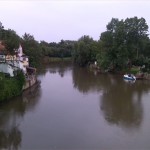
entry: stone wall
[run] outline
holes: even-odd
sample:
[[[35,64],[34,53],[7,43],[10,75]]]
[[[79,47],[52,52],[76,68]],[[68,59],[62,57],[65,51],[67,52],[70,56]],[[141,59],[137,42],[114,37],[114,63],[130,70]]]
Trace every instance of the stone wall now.
[[[25,90],[33,86],[37,81],[37,79],[35,75],[33,75],[29,76],[26,80],[26,82],[24,86],[23,85],[23,90]]]

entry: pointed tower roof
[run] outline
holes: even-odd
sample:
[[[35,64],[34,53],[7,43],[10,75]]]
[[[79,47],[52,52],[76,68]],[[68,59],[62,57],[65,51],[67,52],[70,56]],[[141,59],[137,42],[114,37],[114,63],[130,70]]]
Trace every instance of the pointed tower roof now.
[[[21,44],[19,44],[18,52],[18,56],[21,57],[23,54],[23,50]]]

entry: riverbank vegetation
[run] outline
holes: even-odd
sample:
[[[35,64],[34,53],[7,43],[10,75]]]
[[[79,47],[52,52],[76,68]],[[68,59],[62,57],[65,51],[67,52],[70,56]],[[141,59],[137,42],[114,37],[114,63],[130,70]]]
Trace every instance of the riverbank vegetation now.
[[[148,36],[148,26],[144,18],[137,19],[139,18],[135,17],[133,18],[128,18],[124,20],[112,19],[110,23],[108,23],[107,27],[107,31],[106,31],[101,34],[100,41],[101,49],[98,55],[97,56],[98,60],[98,64],[105,69],[117,70],[121,70],[127,68],[131,68],[132,65],[139,66],[143,66],[144,64],[146,68],[149,68],[150,56],[150,40]]]
[[[150,72],[150,39],[148,35],[148,26],[144,18],[139,18],[136,17],[132,18],[128,18],[120,20],[116,18],[112,18],[112,19],[106,26],[106,31],[102,32],[98,41],[92,40],[94,39],[86,35],[83,36],[76,41],[62,40],[58,43],[54,42],[49,43],[45,41],[41,41],[39,42],[35,40],[33,35],[26,33],[20,38],[15,31],[10,29],[6,30],[1,23],[0,26],[0,40],[2,40],[6,46],[6,49],[13,53],[13,49],[17,48],[18,44],[21,43],[25,54],[29,56],[30,65],[33,67],[37,67],[45,59],[48,63],[52,61],[59,60],[71,57],[74,62],[81,66],[86,66],[95,62],[97,62],[97,66],[102,70],[109,71],[125,71],[130,69],[134,66],[140,66],[144,72]]]
[[[0,73],[0,102],[4,101],[5,99],[5,101],[13,97],[20,95],[22,92],[22,88],[25,82],[25,78],[23,73],[21,71],[17,71],[17,75],[13,78],[9,77],[2,73]]]

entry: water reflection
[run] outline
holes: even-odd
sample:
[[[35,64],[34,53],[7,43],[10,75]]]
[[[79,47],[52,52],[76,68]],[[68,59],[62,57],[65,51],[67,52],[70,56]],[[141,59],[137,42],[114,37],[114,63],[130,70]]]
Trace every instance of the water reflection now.
[[[34,87],[30,89],[25,91],[22,95],[14,99],[6,104],[0,106],[0,149],[19,149],[21,146],[22,135],[20,129],[19,131],[19,127],[24,116],[27,111],[34,110],[34,109],[38,103],[41,93],[40,89],[38,85],[35,85]]]
[[[77,88],[80,92],[85,93],[98,91],[102,90],[101,82],[108,82],[105,80],[105,76],[100,76],[102,77],[101,80],[98,78],[98,74],[94,74],[94,73],[84,68],[80,68],[76,66],[73,67],[72,75],[74,88]]]
[[[65,72],[71,69],[72,67],[71,62],[69,61],[63,61],[59,62],[51,62],[50,64],[46,65],[42,68],[39,69],[38,74],[38,75],[42,76],[41,75],[45,76],[45,75],[48,70],[51,74],[54,74],[58,72],[58,74],[62,77],[64,77]]]
[[[11,127],[11,129],[7,131],[0,131],[0,148],[3,149],[8,149],[12,150],[10,149],[15,149],[15,150],[19,148],[21,145],[20,146],[21,142],[21,132],[19,131],[17,126],[13,126],[15,127]]]
[[[147,89],[138,90],[141,88],[137,85],[129,84],[124,84],[124,82],[119,81],[115,83],[117,84],[110,85],[109,89],[103,93],[103,94],[100,98],[100,107],[103,113],[104,117],[108,123],[113,124],[115,124],[124,128],[136,128],[140,126],[142,122],[143,114],[143,109],[141,99],[141,94]]]
[[[77,88],[80,92],[84,93],[95,92],[103,92],[104,90],[107,91],[109,89],[110,85],[111,83],[111,85],[116,84],[116,81],[112,75],[108,74],[107,75],[98,73],[99,72],[94,72],[84,68],[74,67],[73,68],[72,75],[74,88]]]
[[[140,127],[141,124],[143,119],[143,113],[142,98],[145,93],[149,93],[148,92],[150,89],[149,83],[146,81],[137,81],[134,83],[129,83],[125,82],[121,76],[113,75],[96,74],[85,69],[74,67],[73,70],[73,81],[74,87],[78,89],[79,91],[83,93],[96,92],[100,93],[100,109],[106,121],[110,124],[114,124],[127,129],[136,128]]]

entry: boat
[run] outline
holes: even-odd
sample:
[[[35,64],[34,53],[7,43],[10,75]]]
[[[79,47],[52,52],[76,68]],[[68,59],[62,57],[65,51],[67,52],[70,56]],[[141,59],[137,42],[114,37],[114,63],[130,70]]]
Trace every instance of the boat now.
[[[132,84],[135,83],[136,80],[132,80],[124,79],[125,82],[128,83]]]
[[[132,81],[136,80],[136,77],[134,75],[130,74],[125,74],[124,77],[124,79],[128,80],[132,80]]]

